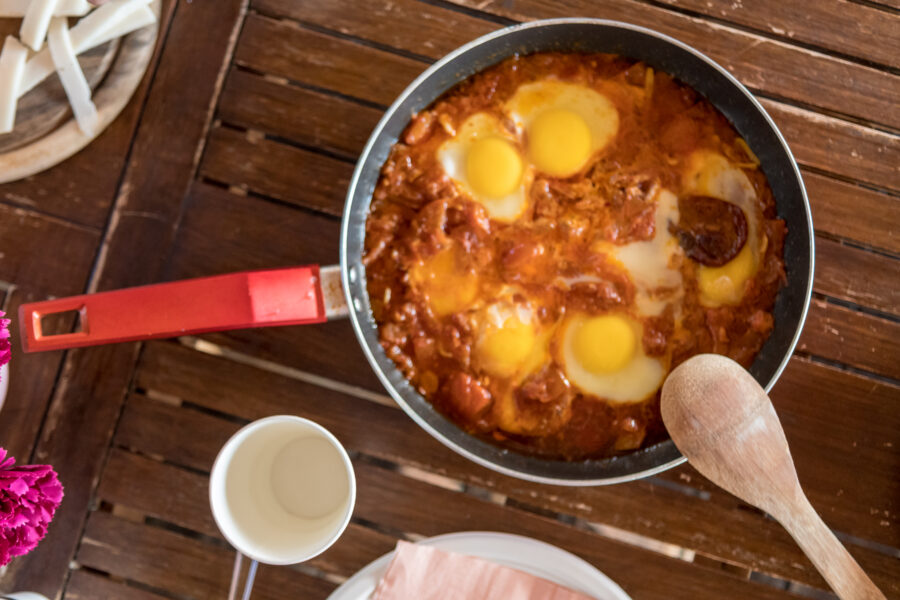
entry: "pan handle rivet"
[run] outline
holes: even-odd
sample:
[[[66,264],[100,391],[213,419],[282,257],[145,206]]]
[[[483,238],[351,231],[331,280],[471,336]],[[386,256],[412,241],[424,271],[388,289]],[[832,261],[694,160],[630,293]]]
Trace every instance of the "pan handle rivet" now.
[[[356,267],[351,265],[348,269],[348,271],[349,281],[352,283],[356,283],[357,279],[357,274]]]

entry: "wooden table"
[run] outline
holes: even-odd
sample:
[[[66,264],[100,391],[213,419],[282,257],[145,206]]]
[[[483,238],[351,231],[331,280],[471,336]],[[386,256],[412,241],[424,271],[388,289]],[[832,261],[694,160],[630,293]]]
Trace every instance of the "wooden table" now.
[[[337,261],[339,219],[353,163],[384,108],[428,64],[468,40],[511,23],[544,17],[589,16],[630,21],[674,36],[709,54],[755,92],[790,142],[808,187],[816,230],[817,268],[813,303],[800,346],[772,394],[811,502],[889,597],[900,598],[900,143],[900,5],[899,1],[705,0],[255,0],[165,1],[160,47],[139,92],[116,122],[89,148],[47,173],[0,187],[0,305],[10,314],[24,301],[253,268]],[[0,578],[0,591],[32,589],[54,598],[139,600],[224,597],[234,555],[215,528],[207,503],[207,474],[218,448],[241,424],[270,414],[290,413],[308,416],[332,430],[353,454],[360,489],[353,521],[334,549],[298,568],[261,568],[254,598],[325,598],[341,581],[403,540],[462,530],[506,531],[534,537],[576,553],[612,577],[635,598],[759,598],[826,597],[824,582],[776,522],[711,485],[688,465],[628,485],[575,489],[530,484],[474,466],[427,436],[388,399],[363,358],[348,322],[317,326],[250,330],[147,343],[12,357],[10,395],[0,417],[0,442],[24,462],[51,462],[67,487],[65,499],[47,537],[33,554],[13,562]]]

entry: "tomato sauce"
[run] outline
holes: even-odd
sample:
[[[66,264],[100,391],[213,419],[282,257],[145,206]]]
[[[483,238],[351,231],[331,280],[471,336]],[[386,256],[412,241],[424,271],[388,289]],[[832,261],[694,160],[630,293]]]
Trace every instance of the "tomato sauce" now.
[[[550,327],[572,312],[595,314],[627,309],[642,323],[641,348],[648,357],[660,357],[670,369],[694,354],[714,351],[749,366],[773,328],[772,306],[785,277],[783,255],[785,223],[776,217],[773,195],[754,157],[726,118],[693,89],[637,61],[606,54],[545,53],[511,58],[460,83],[413,118],[383,166],[367,220],[364,258],[369,296],[384,351],[424,397],[466,431],[509,449],[546,458],[574,460],[615,456],[667,439],[659,412],[659,393],[634,403],[613,403],[578,389],[568,379],[553,341],[546,362],[518,381],[488,375],[473,355],[480,332],[464,311],[438,316],[411,279],[413,268],[450,245],[463,250],[458,258],[466,271],[479,275],[479,297],[500,289],[513,289],[535,309],[537,323]],[[442,144],[453,137],[465,119],[478,112],[491,113],[512,129],[503,107],[522,84],[551,77],[603,91],[618,110],[619,125],[614,139],[573,176],[562,178],[536,173],[527,194],[527,211],[510,224],[494,220],[447,175],[435,155]],[[761,242],[758,264],[738,303],[712,307],[701,301],[696,274],[701,265],[717,266],[733,259],[748,238],[747,217],[729,203],[687,192],[682,175],[689,156],[700,149],[714,151],[743,172],[756,194],[753,216]],[[681,220],[668,225],[685,252],[679,265],[684,287],[678,308],[668,307],[658,315],[633,314],[637,287],[631,277],[595,251],[597,241],[620,246],[657,236],[655,195],[662,187],[678,195]],[[501,399],[512,407],[512,414],[499,409]]]

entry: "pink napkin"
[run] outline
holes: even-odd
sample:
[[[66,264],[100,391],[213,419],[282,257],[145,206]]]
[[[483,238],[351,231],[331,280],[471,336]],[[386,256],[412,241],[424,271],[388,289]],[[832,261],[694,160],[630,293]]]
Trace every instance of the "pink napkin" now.
[[[375,590],[371,600],[533,600],[595,600],[588,596],[535,576],[482,559],[445,551],[429,546],[400,541],[387,571]]]

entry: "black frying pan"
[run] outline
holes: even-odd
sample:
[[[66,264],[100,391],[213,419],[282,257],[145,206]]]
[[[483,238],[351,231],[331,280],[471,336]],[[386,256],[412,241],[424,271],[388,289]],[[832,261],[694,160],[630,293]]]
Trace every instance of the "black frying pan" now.
[[[340,292],[333,292],[337,274],[334,268],[305,267],[243,273],[141,287],[23,305],[19,313],[25,351],[48,350],[245,327],[300,324],[348,314],[367,359],[386,389],[410,417],[439,441],[481,465],[509,475],[539,482],[568,485],[596,485],[627,481],[657,473],[685,461],[670,440],[615,458],[569,462],[541,459],[502,449],[466,433],[432,407],[408,382],[382,350],[371,310],[362,258],[369,205],[383,163],[412,116],[458,82],[514,54],[556,50],[613,53],[641,60],[655,69],[667,72],[705,96],[729,119],[759,159],[775,197],[779,216],[789,227],[784,249],[788,283],[778,294],[774,310],[775,328],[749,370],[768,391],[780,375],[797,343],[811,297],[814,247],[810,210],[799,171],[786,143],[765,110],[737,80],[703,54],[672,38],[641,27],[618,22],[589,19],[558,19],[528,23],[500,30],[465,45],[431,66],[398,97],[375,129],[358,162],[347,196],[340,239],[340,280],[347,306],[340,306]],[[82,331],[52,337],[41,332],[41,318],[50,313],[75,310],[81,314]]]

